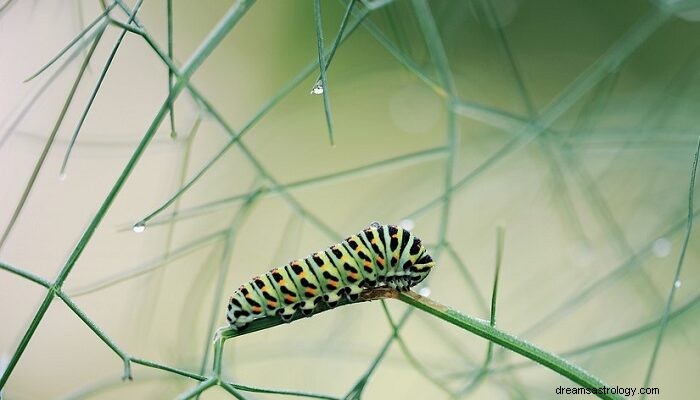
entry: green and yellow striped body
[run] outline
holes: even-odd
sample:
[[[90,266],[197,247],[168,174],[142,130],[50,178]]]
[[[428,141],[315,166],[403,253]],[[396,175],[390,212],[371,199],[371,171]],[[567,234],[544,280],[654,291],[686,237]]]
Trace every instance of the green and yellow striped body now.
[[[242,285],[231,296],[228,306],[227,319],[230,325],[242,330],[251,321],[267,316],[278,315],[285,321],[290,321],[298,309],[304,315],[312,314],[316,306],[322,302],[333,308],[344,297],[351,301],[356,301],[364,290],[376,287],[389,287],[404,291],[422,281],[430,271],[434,263],[419,239],[406,230],[396,226],[373,224],[373,225],[339,243],[256,277]]]

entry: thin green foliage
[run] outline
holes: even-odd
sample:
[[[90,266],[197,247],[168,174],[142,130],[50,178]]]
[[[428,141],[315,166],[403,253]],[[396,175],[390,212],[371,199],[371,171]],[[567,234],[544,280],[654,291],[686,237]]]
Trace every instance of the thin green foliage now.
[[[68,258],[34,316],[30,324],[8,364],[0,379],[0,387],[3,387],[11,374],[48,309],[55,295],[55,291],[60,288],[69,274],[118,194],[154,135],[167,110],[168,99],[156,116],[119,177]],[[183,75],[188,79],[213,50],[236,24],[252,4],[252,1],[242,1],[233,6],[193,55],[183,68]],[[177,95],[185,86],[181,77],[172,94]]]
[[[690,180],[688,192],[688,213],[686,230],[681,250],[666,304],[663,312],[658,334],[655,343],[652,355],[642,387],[648,387],[651,382],[652,376],[668,322],[674,297],[677,290],[680,286],[680,277],[683,266],[688,245],[693,226],[694,195],[695,185],[698,163],[698,159],[700,155],[700,137],[698,137],[698,142],[692,163]],[[646,399],[646,394],[642,394],[642,399]]]
[[[379,288],[362,293],[359,302],[390,298],[399,300],[411,306],[395,326],[399,329],[405,322],[411,311],[417,308],[428,313],[433,316],[484,338],[496,344],[522,355],[586,388],[610,387],[586,371],[551,353],[545,351],[523,340],[491,326],[490,322],[467,316],[453,309],[412,292],[401,292],[391,289]],[[217,331],[217,340],[221,339],[225,340],[267,329],[285,323],[278,317],[268,317],[254,321],[242,331],[231,328],[225,328]],[[394,337],[392,332],[392,340],[387,341],[378,354],[368,371],[358,382],[346,397],[346,399],[357,399],[379,361],[383,357]],[[624,399],[620,395],[600,394],[597,396],[602,399]],[[328,307],[321,305],[317,313],[328,311]],[[357,304],[342,301],[338,305]],[[303,318],[297,315],[294,319]]]
[[[232,254],[235,240],[241,227],[246,220],[255,204],[257,194],[252,194],[240,208],[233,218],[224,236],[223,244],[224,248],[219,263],[219,269],[213,294],[211,307],[207,329],[206,340],[204,347],[203,355],[199,370],[200,374],[204,373],[208,361],[210,345],[209,339],[213,334],[216,328],[216,324],[219,318],[221,308],[220,304],[230,268]]]
[[[0,249],[4,246],[22,211],[34,186],[40,172],[52,147],[59,129],[71,104],[79,84],[94,52],[98,45],[106,27],[104,23],[99,29],[98,33],[94,40],[92,45],[88,51],[71,88],[68,94],[58,117],[37,161],[11,217],[0,238]]]
[[[65,176],[67,164],[80,131],[95,100],[109,69],[124,38],[126,36],[127,30],[123,29],[112,49],[99,76],[94,88],[74,130],[64,156],[60,169],[61,176]],[[129,16],[128,22],[133,21],[144,0],[139,0],[136,4],[132,12]]]
[[[25,83],[32,80],[40,75],[49,68],[72,48],[77,44],[90,32],[95,28],[95,31],[100,31],[104,28],[103,25],[110,11],[114,8],[115,4],[111,4],[106,10],[89,24],[65,46],[51,59],[34,73],[24,80]]]
[[[97,35],[101,34],[101,30],[93,30],[91,33],[83,37],[82,41],[75,45],[73,50],[55,70],[50,74],[36,91],[30,95],[28,100],[25,105],[20,108],[15,117],[10,120],[3,132],[0,138],[0,148],[2,148],[24,119],[30,112],[36,103],[46,91],[72,62],[83,50],[87,46],[92,43]]]
[[[174,79],[174,70],[168,65],[168,90],[170,101],[169,108],[169,112],[171,132],[171,138],[176,139],[177,137],[177,132],[175,126],[175,117],[172,92],[172,88]],[[173,53],[173,27],[174,23],[173,18],[173,11],[172,0],[166,0],[167,20],[168,57],[170,60],[174,60]]]
[[[585,94],[610,73],[616,70],[622,62],[665,22],[670,18],[670,10],[654,8],[645,15],[595,62],[561,92],[546,108],[535,121],[516,131],[515,137],[506,143],[483,162],[449,188],[446,193],[433,199],[409,214],[409,218],[415,219],[443,202],[445,197],[461,189],[495,165],[503,158],[522,148],[541,134],[578,101]]]
[[[498,226],[496,238],[496,257],[494,277],[491,300],[489,325],[495,329],[496,324],[496,310],[498,291],[498,286],[499,282],[505,236],[505,230],[502,226]],[[473,379],[465,387],[460,393],[460,397],[475,390],[480,382],[489,374],[489,368],[493,358],[494,341],[488,341],[486,355],[483,364]]]
[[[357,179],[370,174],[394,170],[403,166],[443,158],[447,150],[441,147],[431,149],[403,155],[367,164],[346,170],[304,179],[273,187],[266,186],[255,190],[260,192],[261,198],[277,194],[282,190],[288,191],[306,188],[353,179]],[[158,214],[150,215],[142,219],[152,226],[195,217],[220,210],[240,202],[247,197],[250,193],[243,193],[178,211],[170,216],[160,219],[153,218]]]
[[[317,83],[312,90],[312,94],[318,94],[319,90],[322,96],[324,109],[329,137],[330,143],[333,147],[334,144],[332,116],[330,106],[328,82],[326,71],[325,49],[321,16],[321,4],[320,0],[314,0],[314,16],[317,40],[318,62],[320,73],[320,85]]]
[[[366,16],[388,5],[392,1],[349,1],[336,36],[330,48],[325,48],[320,0],[314,0],[314,19],[317,41],[318,59],[305,67],[276,93],[238,130],[234,130],[202,93],[188,80],[248,11],[254,0],[240,0],[231,8],[183,66],[179,69],[173,59],[173,12],[171,0],[166,0],[167,22],[167,51],[160,47],[136,16],[142,0],[132,10],[119,0],[109,5],[103,2],[104,11],[28,81],[45,71],[71,50],[81,50],[81,41],[92,40],[92,44],[21,200],[0,242],[2,247],[27,198],[91,57],[108,23],[122,30],[75,129],[61,168],[63,173],[79,132],[120,45],[127,32],[142,38],[168,69],[168,94],[122,172],[53,282],[16,267],[0,262],[1,269],[46,288],[47,292],[0,379],[0,389],[5,385],[54,298],[58,298],[124,362],[123,378],[131,378],[132,363],[195,381],[195,386],[179,395],[180,399],[196,398],[216,385],[236,399],[247,399],[243,392],[264,393],[331,400],[341,400],[328,395],[243,386],[226,380],[222,364],[224,341],[282,324],[278,317],[255,320],[244,332],[226,328],[219,330],[212,349],[209,339],[205,344],[197,373],[129,355],[92,321],[62,288],[73,268],[165,118],[169,116],[171,136],[176,137],[174,102],[183,91],[188,93],[228,136],[228,142],[190,178],[186,179],[191,141],[201,121],[199,116],[190,135],[181,173],[179,189],[159,207],[138,222],[145,225],[170,224],[165,255],[149,262],[69,292],[73,297],[91,293],[162,269],[171,261],[216,242],[222,247],[206,332],[211,337],[217,320],[236,235],[252,207],[264,196],[279,195],[292,211],[290,218],[308,223],[330,238],[336,239],[341,236],[324,221],[302,205],[289,191],[296,189],[374,174],[408,164],[445,158],[442,193],[409,215],[414,218],[440,205],[435,260],[444,250],[456,264],[485,314],[487,310],[486,302],[470,272],[448,240],[452,198],[455,193],[505,157],[535,140],[547,157],[559,188],[567,197],[566,211],[582,231],[562,174],[557,175],[561,165],[552,151],[551,136],[557,132],[550,126],[610,74],[615,74],[622,62],[669,18],[671,9],[655,9],[647,14],[595,63],[570,85],[539,115],[536,111],[504,32],[499,27],[497,34],[528,116],[524,117],[462,99],[457,90],[438,22],[426,0],[411,1],[437,80],[433,80],[425,70],[406,53],[411,51],[389,8],[387,14],[399,45],[395,44]],[[447,116],[445,145],[332,173],[283,184],[279,182],[240,139],[246,133],[296,87],[318,69],[316,84],[322,89],[325,118],[330,141],[334,142],[333,125],[329,99],[327,70],[338,48],[360,25],[368,30],[382,47],[413,75],[443,99]],[[522,355],[586,388],[606,386],[600,379],[564,360],[496,327],[496,305],[505,231],[499,228],[497,235],[496,263],[488,322],[474,318],[416,294],[380,289],[364,292],[362,301],[381,300],[392,333],[374,356],[369,366],[342,399],[359,399],[395,340],[412,367],[437,387],[452,397],[471,392],[491,373],[514,370],[518,365],[492,369],[495,345]],[[458,394],[450,390],[445,380],[434,374],[411,352],[400,332],[416,308],[431,316],[488,340],[486,356],[473,377]],[[233,146],[238,148],[261,179],[248,192],[181,210],[179,200]],[[513,134],[513,138],[471,172],[459,180],[454,177],[460,135],[458,114],[483,121]],[[244,202],[227,228],[172,249],[174,222],[233,205]],[[634,337],[658,326],[659,331],[644,385],[650,382],[656,359],[668,323],[697,302],[672,312],[673,285],[660,320],[608,339],[571,351],[570,355],[580,354]],[[686,235],[674,282],[678,282],[694,218],[692,198],[700,144],[699,140],[692,172]],[[393,320],[383,299],[398,299],[409,306],[397,321]],[[597,289],[583,291],[555,312],[570,311]],[[637,260],[633,258],[604,279],[613,281]],[[108,14],[117,6],[129,17],[126,22],[117,21]],[[489,18],[498,18],[491,2],[481,2]],[[605,203],[593,197],[590,202],[605,211]],[[610,231],[624,245],[624,237],[611,226]],[[524,391],[515,386],[511,391],[524,399]],[[171,216],[155,219],[167,209],[172,211]],[[599,395],[604,399],[619,399],[611,395]],[[212,357],[212,371],[205,371]],[[0,12],[9,5],[8,1],[0,7]]]
[[[649,322],[623,332],[618,333],[609,337],[569,350],[558,353],[563,357],[569,358],[590,353],[606,347],[624,343],[629,340],[638,338],[639,336],[659,328],[664,318],[663,314],[662,316],[654,321]],[[700,294],[687,303],[668,314],[667,321],[668,323],[686,314],[700,304]],[[530,362],[524,362],[522,363],[515,363],[500,367],[493,368],[490,373],[500,373],[538,365]]]
[[[438,389],[450,396],[454,396],[452,392],[447,386],[446,382],[441,379],[430,372],[428,368],[414,355],[405,341],[400,335],[400,327],[395,323],[387,306],[386,301],[382,299],[381,304],[385,315],[390,325],[393,332],[393,338],[397,343],[403,355],[413,368],[423,376]]]

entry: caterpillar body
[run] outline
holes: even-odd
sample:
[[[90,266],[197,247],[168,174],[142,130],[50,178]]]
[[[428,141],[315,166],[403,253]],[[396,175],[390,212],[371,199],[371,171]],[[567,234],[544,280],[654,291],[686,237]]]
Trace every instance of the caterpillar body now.
[[[434,264],[421,240],[401,227],[373,223],[371,226],[326,249],[318,251],[305,258],[298,259],[253,278],[235,290],[228,303],[227,321],[233,328],[242,329],[254,320],[269,316],[278,315],[286,322],[291,321],[298,310],[304,315],[311,315],[318,304],[323,302],[332,308],[344,297],[351,301],[357,301],[363,291],[376,287],[388,287],[400,290],[406,290],[419,283],[427,276]]]

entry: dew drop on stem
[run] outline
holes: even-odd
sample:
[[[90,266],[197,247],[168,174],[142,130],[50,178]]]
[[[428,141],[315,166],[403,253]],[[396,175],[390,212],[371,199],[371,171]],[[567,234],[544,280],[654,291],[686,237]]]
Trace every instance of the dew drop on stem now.
[[[314,85],[311,90],[310,93],[314,95],[320,95],[324,93],[324,88],[321,80],[318,80]]]
[[[141,233],[145,231],[146,227],[145,222],[141,221],[140,221],[133,225],[133,232],[137,233]]]

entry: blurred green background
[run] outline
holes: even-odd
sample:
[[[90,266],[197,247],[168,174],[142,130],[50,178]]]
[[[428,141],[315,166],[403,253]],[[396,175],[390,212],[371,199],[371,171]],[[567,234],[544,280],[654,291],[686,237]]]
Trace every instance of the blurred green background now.
[[[328,90],[336,145],[330,146],[322,97],[310,94],[319,68],[299,72],[318,59],[313,1],[258,1],[190,79],[236,133],[264,110],[237,145],[232,146],[184,193],[137,234],[130,227],[161,206],[218,154],[231,137],[186,90],[175,102],[175,140],[167,117],[62,288],[94,322],[128,354],[195,372],[210,370],[210,330],[225,324],[225,304],[231,292],[250,277],[333,243],[373,222],[415,224],[413,232],[430,245],[439,263],[425,285],[434,299],[475,317],[488,319],[496,255],[496,228],[502,225],[505,235],[496,326],[561,355],[633,330],[625,339],[566,357],[614,386],[642,387],[658,332],[658,325],[634,331],[663,317],[684,238],[691,164],[699,131],[700,11],[685,5],[676,11],[648,1],[429,1],[440,39],[427,37],[411,1],[355,3],[349,26],[362,14],[368,15],[338,49],[328,69]],[[127,34],[80,132],[62,180],[59,171],[71,137],[121,29],[111,25],[99,43],[22,210],[0,250],[0,260],[53,280],[112,186],[168,93],[168,69],[141,37]],[[9,1],[0,16],[0,228],[7,227],[87,52],[85,48],[61,71],[68,54],[33,81],[23,83],[102,12],[97,1]],[[226,342],[223,369],[228,380],[255,387],[307,391],[342,398],[368,369],[393,332],[379,302],[353,305]],[[498,350],[488,372],[477,382],[488,342],[416,310],[399,332],[405,350],[394,340],[364,389],[363,399],[560,399],[554,388],[576,386],[568,380],[506,351]],[[189,379],[134,364],[134,382],[121,382],[121,360],[58,299],[52,304],[4,389],[6,399],[93,398],[171,399],[195,384]],[[698,304],[698,236],[692,233],[671,310],[680,310],[668,322],[650,384],[662,393],[649,399],[695,398],[700,391],[700,345]],[[42,287],[0,270],[0,372],[7,365],[46,291]],[[173,1],[173,58],[181,67],[232,4],[223,1],[197,2]],[[145,1],[137,17],[161,48],[168,49],[166,2]],[[331,48],[348,3],[320,1],[325,44]],[[406,305],[387,302],[395,321],[405,312]],[[231,398],[216,388],[202,395],[203,399]],[[286,398],[277,394],[244,394],[249,399]],[[127,23],[124,12],[116,7],[110,16]],[[455,83],[452,97],[441,70]],[[439,67],[442,50],[450,64]],[[277,93],[294,84],[283,98]]]

